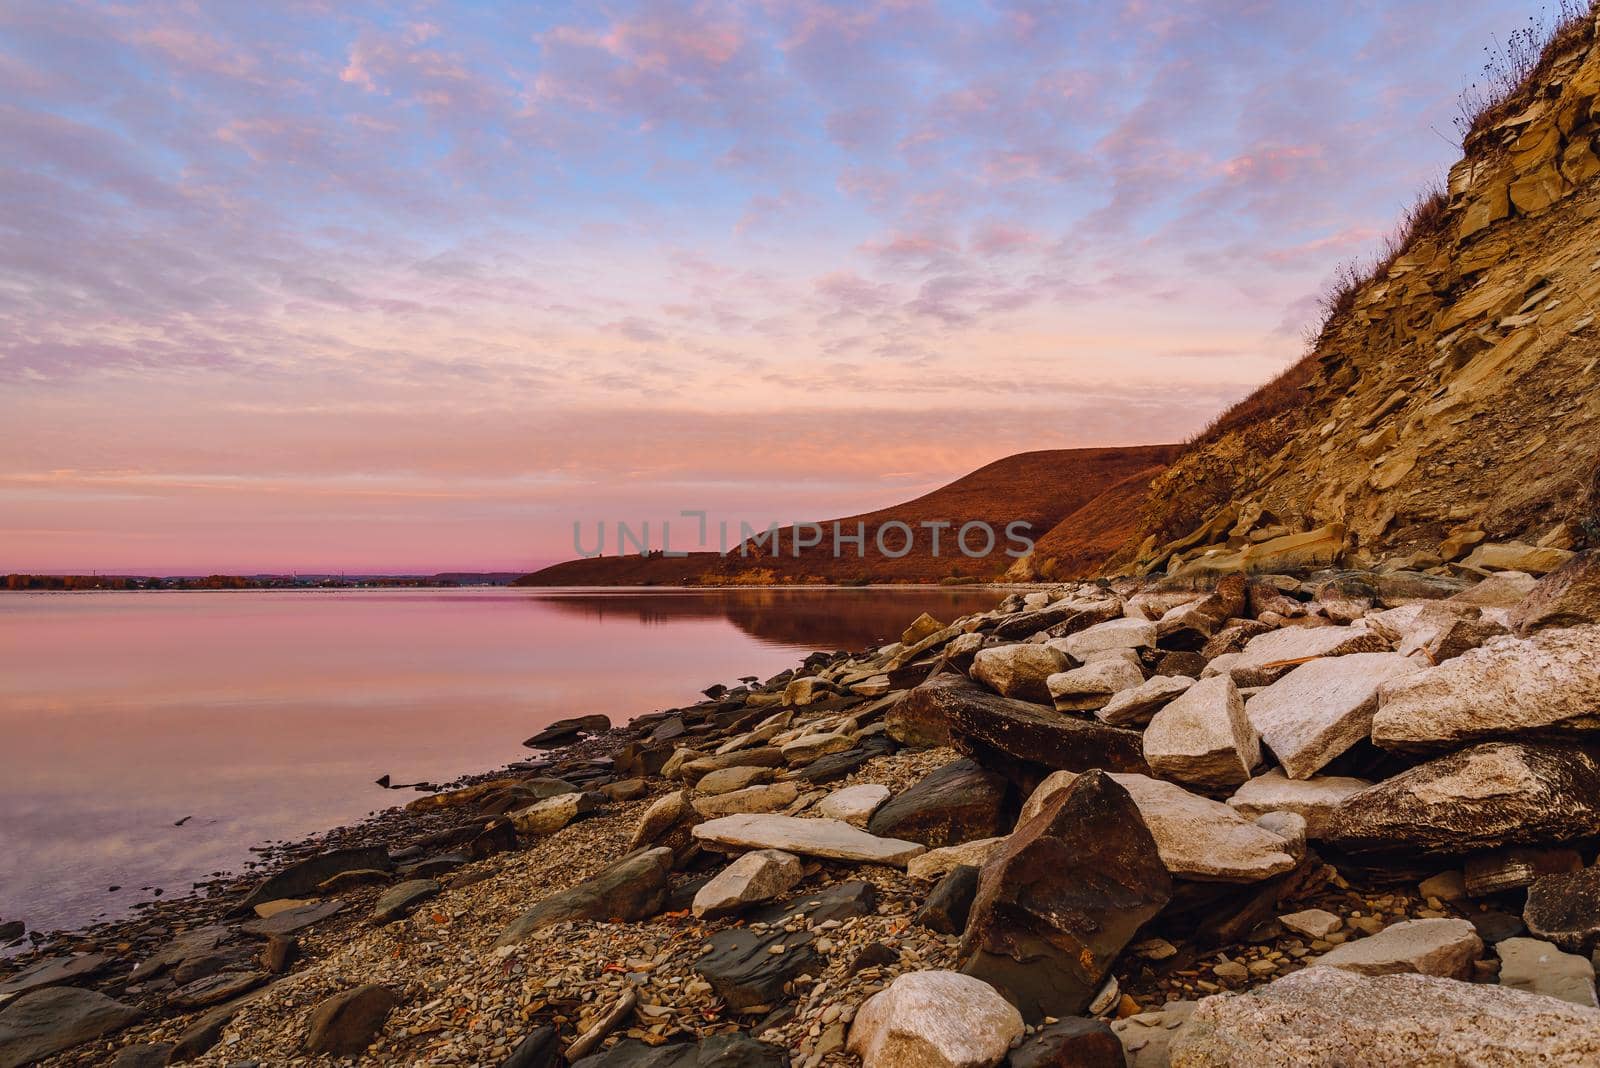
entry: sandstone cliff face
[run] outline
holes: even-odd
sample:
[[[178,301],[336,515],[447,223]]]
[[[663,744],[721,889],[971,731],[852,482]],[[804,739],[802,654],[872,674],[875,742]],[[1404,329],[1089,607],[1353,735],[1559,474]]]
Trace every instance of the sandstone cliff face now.
[[[1189,453],[1153,481],[1140,531],[1111,561],[1111,571],[1184,575],[1392,561],[1433,568],[1468,556],[1479,542],[1517,542],[1563,549],[1600,542],[1600,329],[1595,322],[1600,290],[1600,46],[1593,20],[1561,34],[1529,83],[1468,138],[1465,158],[1452,169],[1443,219],[1354,294],[1353,305],[1333,318],[1317,343],[1302,406],[1225,434]]]

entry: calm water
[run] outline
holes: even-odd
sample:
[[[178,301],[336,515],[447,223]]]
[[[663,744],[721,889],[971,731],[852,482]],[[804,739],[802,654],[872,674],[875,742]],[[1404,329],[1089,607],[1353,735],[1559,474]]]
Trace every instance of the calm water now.
[[[303,836],[412,798],[373,784],[385,772],[397,782],[440,781],[525,758],[520,741],[556,718],[603,711],[619,723],[641,712],[691,703],[705,685],[752,674],[768,677],[816,649],[856,648],[892,638],[921,610],[944,620],[997,603],[993,591],[920,588],[901,590],[751,590],[747,591],[481,590],[127,592],[0,594],[0,918],[26,920],[34,929],[74,926],[121,913],[156,887],[178,894],[214,870],[238,868],[256,843]]]

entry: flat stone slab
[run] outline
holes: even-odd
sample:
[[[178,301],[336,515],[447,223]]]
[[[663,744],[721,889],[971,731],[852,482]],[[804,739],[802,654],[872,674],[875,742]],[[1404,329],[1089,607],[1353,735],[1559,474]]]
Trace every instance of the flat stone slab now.
[[[1389,651],[1389,641],[1373,631],[1353,626],[1287,627],[1253,637],[1227,670],[1240,687],[1269,685],[1301,664],[1317,658],[1347,655],[1352,653]]]
[[[61,986],[30,991],[0,1007],[0,1065],[16,1068],[129,1026],[144,1015],[140,1010],[90,990]]]
[[[1114,693],[1108,702],[1094,713],[1100,721],[1113,726],[1132,726],[1145,724],[1164,706],[1190,688],[1197,680],[1184,676],[1157,675],[1132,688]]]
[[[841,820],[855,826],[865,826],[877,809],[889,799],[891,792],[889,788],[880,784],[859,784],[834,791],[816,805],[812,812],[821,817]]]
[[[1249,698],[1245,705],[1246,716],[1279,761],[1289,778],[1306,779],[1370,734],[1381,687],[1387,681],[1418,672],[1425,664],[1395,653],[1356,653],[1315,660],[1302,664]]]
[[[999,1063],[1024,1030],[1022,1015],[987,983],[954,971],[930,970],[905,973],[862,1004],[852,1024],[847,1049],[860,1057],[863,1065],[888,1067],[917,1065],[926,1068],[968,1068]]]
[[[1228,805],[1251,821],[1271,812],[1293,812],[1306,820],[1306,838],[1316,840],[1324,836],[1332,814],[1342,802],[1354,794],[1372,785],[1369,781],[1352,777],[1330,776],[1316,776],[1303,780],[1291,779],[1280,769],[1275,768],[1242,784],[1227,801]]]
[[[326,919],[343,910],[346,903],[339,898],[327,901],[295,907],[278,912],[269,917],[252,920],[241,925],[241,930],[259,936],[292,934]]]
[[[1316,964],[1371,975],[1413,973],[1462,979],[1470,975],[1473,963],[1483,952],[1483,943],[1473,925],[1468,920],[1439,918],[1407,921],[1394,924],[1373,935],[1339,945],[1318,959]]]
[[[1555,998],[1589,1008],[1600,1008],[1596,993],[1594,966],[1588,957],[1564,952],[1549,942],[1533,938],[1513,937],[1501,941],[1494,946],[1501,963],[1499,981],[1502,986]]]
[[[1199,681],[1156,713],[1143,735],[1144,756],[1156,775],[1207,788],[1235,787],[1249,780],[1253,768],[1261,761],[1260,738],[1246,714],[1244,701],[1230,677],[1222,675]]]
[[[55,986],[73,985],[102,971],[112,962],[112,958],[103,954],[85,954],[77,956],[51,958],[36,963],[9,978],[6,982],[0,984],[0,998],[14,997],[32,990]]]
[[[910,859],[923,853],[926,847],[918,843],[877,837],[839,820],[803,818],[770,814],[738,814],[711,820],[694,827],[695,839],[717,845],[749,849],[773,849],[830,859],[904,867]]]

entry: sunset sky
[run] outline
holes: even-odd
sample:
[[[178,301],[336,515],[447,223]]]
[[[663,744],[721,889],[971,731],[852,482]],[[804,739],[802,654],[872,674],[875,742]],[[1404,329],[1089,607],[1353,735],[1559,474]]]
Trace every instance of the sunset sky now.
[[[46,2],[0,0],[0,571],[187,573],[207,571],[521,569],[571,555],[573,521],[660,519],[692,507],[759,523],[830,517],[909,498],[997,457],[1027,449],[1179,440],[1298,355],[1317,293],[1341,259],[1370,253],[1415,191],[1454,161],[1456,95],[1483,63],[1482,46],[1523,24],[1535,4],[1505,0],[1347,3],[680,3]]]

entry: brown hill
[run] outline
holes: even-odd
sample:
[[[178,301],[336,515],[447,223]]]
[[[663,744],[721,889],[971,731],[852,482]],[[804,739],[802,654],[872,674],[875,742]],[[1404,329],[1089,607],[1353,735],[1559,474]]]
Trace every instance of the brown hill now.
[[[1153,483],[1137,530],[1111,564],[1126,572],[1194,574],[1382,561],[1443,569],[1481,542],[1518,544],[1494,554],[1499,567],[1556,556],[1533,547],[1561,550],[1600,542],[1600,332],[1594,321],[1600,298],[1600,46],[1593,13],[1560,26],[1536,62],[1485,105],[1467,133],[1464,158],[1450,171],[1448,188],[1419,200],[1384,258],[1367,271],[1346,269],[1341,286],[1327,297],[1328,319],[1307,358],[1223,417]],[[1486,563],[1483,553],[1456,567]]]
[[[541,586],[936,582],[948,579],[998,579],[1016,559],[1005,555],[1007,524],[1028,523],[1028,537],[1039,538],[1110,490],[1116,490],[1125,506],[1107,510],[1098,527],[1095,547],[1082,548],[1070,563],[1078,572],[1096,567],[1131,531],[1138,515],[1137,494],[1124,484],[1137,476],[1144,483],[1180,452],[1180,445],[1038,451],[1018,454],[995,461],[937,490],[893,507],[823,522],[823,544],[794,551],[795,528],[780,529],[775,553],[770,542],[722,557],[715,553],[695,553],[679,558],[633,555],[571,560],[518,579],[518,584]],[[971,522],[985,522],[995,531],[996,545],[989,555],[975,559],[964,555],[954,543],[957,530]],[[903,556],[886,555],[877,547],[880,528],[898,522],[912,528],[911,550]],[[835,557],[831,533],[836,522],[845,534],[865,531],[865,555],[846,542]],[[883,544],[893,555],[906,543],[905,532],[892,527],[883,531]],[[945,523],[937,556],[933,553],[932,535],[924,523]],[[968,546],[975,551],[982,547],[982,532],[974,531]]]

